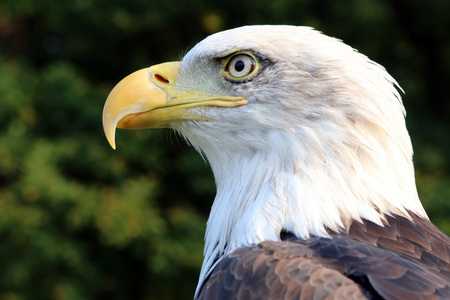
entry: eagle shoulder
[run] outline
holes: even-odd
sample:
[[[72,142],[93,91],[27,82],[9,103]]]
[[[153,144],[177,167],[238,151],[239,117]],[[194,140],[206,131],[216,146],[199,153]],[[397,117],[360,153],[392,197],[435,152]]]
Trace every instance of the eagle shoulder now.
[[[429,221],[413,216],[415,222],[403,217],[386,216],[384,227],[368,221],[354,222],[346,233],[330,233],[331,238],[318,237],[314,236],[306,240],[288,236],[288,240],[277,242],[265,242],[240,248],[226,256],[222,257],[203,284],[198,294],[198,299],[386,299],[450,299],[450,239]]]

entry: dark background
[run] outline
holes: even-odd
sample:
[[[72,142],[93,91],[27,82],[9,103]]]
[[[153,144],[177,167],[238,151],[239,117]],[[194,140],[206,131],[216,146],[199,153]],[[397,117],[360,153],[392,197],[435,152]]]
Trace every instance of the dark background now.
[[[206,218],[215,193],[214,180],[207,164],[176,135],[166,130],[118,131],[118,151],[112,151],[105,139],[101,124],[102,107],[109,91],[121,78],[135,70],[158,63],[178,59],[197,42],[214,32],[247,24],[287,24],[312,26],[328,35],[337,37],[386,67],[405,90],[404,100],[408,113],[407,122],[414,145],[416,174],[420,196],[432,220],[450,234],[450,98],[448,94],[450,75],[450,0],[353,0],[343,1],[321,0],[232,0],[217,2],[202,0],[96,0],[7,0],[0,2],[0,300],[43,299],[110,299],[192,299],[202,259],[203,237]]]

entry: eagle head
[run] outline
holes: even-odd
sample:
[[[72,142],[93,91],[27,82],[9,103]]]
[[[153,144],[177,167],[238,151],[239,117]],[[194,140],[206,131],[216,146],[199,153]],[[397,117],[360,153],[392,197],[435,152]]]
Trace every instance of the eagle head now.
[[[201,276],[205,276],[216,258],[240,246],[267,240],[280,240],[280,232],[287,231],[305,239],[311,235],[326,236],[329,231],[346,231],[350,222],[365,219],[382,225],[384,216],[395,214],[409,217],[409,211],[427,218],[416,192],[412,159],[412,147],[405,123],[405,113],[395,80],[379,65],[340,41],[307,27],[281,26],[247,26],[211,35],[191,49],[180,62],[163,63],[134,73],[123,80],[110,93],[104,108],[103,123],[108,140],[115,148],[115,128],[169,127],[180,133],[192,146],[206,157],[214,173],[217,190],[207,227],[204,263]]]

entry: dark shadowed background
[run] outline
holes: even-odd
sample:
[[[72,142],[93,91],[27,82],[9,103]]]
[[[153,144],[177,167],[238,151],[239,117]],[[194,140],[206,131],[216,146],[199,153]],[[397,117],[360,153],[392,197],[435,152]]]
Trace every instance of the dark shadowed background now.
[[[113,151],[105,139],[101,124],[102,108],[108,93],[117,82],[132,71],[158,63],[178,59],[197,42],[214,32],[247,24],[287,24],[312,26],[328,35],[337,37],[386,67],[406,92],[403,99],[408,112],[407,121],[415,151],[415,163],[419,194],[432,220],[450,234],[450,0],[353,0],[343,1],[321,0],[233,0],[223,1],[189,0],[67,0],[7,0],[0,2],[0,300],[165,299],[192,299],[201,263],[205,222],[215,193],[214,180],[207,164],[175,134],[165,130],[118,131],[117,150]]]

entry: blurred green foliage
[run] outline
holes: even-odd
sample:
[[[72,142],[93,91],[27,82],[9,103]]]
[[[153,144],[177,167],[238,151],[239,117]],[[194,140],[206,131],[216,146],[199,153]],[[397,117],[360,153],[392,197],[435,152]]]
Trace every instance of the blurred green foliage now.
[[[131,71],[160,62],[177,59],[198,41],[216,31],[248,24],[293,24],[313,26],[329,35],[338,37],[385,66],[407,92],[404,98],[408,113],[407,123],[413,140],[419,193],[433,221],[450,234],[450,106],[448,90],[450,75],[450,2],[443,0],[422,1],[418,0],[355,0],[345,1],[317,0],[265,0],[210,2],[203,0],[152,1],[144,0],[83,0],[57,1],[8,0],[0,3],[0,300],[45,299],[192,299],[202,259],[204,226],[214,194],[214,180],[205,162],[170,131],[117,132],[118,151],[111,150],[103,135],[101,120],[103,103],[114,84]]]

